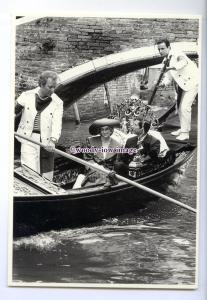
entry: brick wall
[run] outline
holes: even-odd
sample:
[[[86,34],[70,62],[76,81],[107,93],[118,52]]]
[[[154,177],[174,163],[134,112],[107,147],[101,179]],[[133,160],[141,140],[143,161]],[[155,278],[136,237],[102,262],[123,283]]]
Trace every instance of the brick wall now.
[[[148,19],[102,18],[76,18],[45,17],[28,23],[17,26],[16,33],[16,80],[15,87],[17,96],[24,90],[36,87],[38,74],[44,70],[51,69],[59,73],[95,58],[101,57],[109,54],[144,46],[153,45],[156,40],[164,36],[169,38],[171,42],[182,41],[196,41],[198,37],[198,19],[164,19],[152,18]],[[89,119],[95,115],[99,116],[103,116],[109,111],[104,104],[105,90],[103,85],[82,98],[78,103],[79,111],[81,119]],[[108,88],[112,105],[117,101],[122,101],[132,93],[139,89],[140,71],[138,71],[118,78],[108,83]],[[68,108],[63,116],[67,119],[74,119],[73,108]],[[142,97],[148,98],[150,95],[145,92]],[[157,96],[157,102],[160,98],[159,92]]]

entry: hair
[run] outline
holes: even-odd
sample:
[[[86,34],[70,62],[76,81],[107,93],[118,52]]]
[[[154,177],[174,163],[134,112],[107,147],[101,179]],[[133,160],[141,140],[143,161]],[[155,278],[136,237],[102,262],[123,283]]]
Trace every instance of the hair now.
[[[57,80],[58,78],[58,76],[56,72],[52,71],[44,71],[44,73],[43,71],[39,77],[39,79],[38,83],[40,87],[43,86],[45,86],[47,82],[48,78],[50,78],[54,80]]]
[[[166,38],[165,38],[158,40],[156,43],[156,45],[158,45],[162,43],[165,43],[166,47],[169,47],[170,45],[170,43],[168,39]]]
[[[139,134],[137,133],[137,129],[139,133],[140,132],[139,130],[143,129],[144,134],[146,135],[148,132],[151,126],[151,122],[145,121],[138,121],[140,122],[136,123],[137,124],[133,126],[133,130],[135,134]]]

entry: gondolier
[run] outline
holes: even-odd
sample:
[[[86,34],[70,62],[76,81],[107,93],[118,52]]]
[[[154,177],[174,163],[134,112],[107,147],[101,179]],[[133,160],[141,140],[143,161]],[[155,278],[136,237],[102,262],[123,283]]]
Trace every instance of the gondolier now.
[[[164,57],[163,64],[167,58],[169,61],[169,65],[166,69],[165,74],[160,86],[165,86],[169,84],[173,80],[178,87],[179,111],[180,125],[180,129],[171,133],[172,135],[176,136],[176,139],[182,141],[189,139],[189,133],[191,129],[191,108],[194,100],[197,95],[198,91],[198,69],[195,63],[192,61],[182,52],[173,51],[170,46],[170,42],[166,39],[162,39],[157,42],[158,49],[162,57]]]
[[[47,179],[52,180],[53,176],[54,160],[54,155],[53,151],[61,133],[63,109],[63,102],[54,92],[57,85],[58,76],[55,72],[49,71],[44,71],[39,78],[39,87],[29,91],[23,92],[16,101],[15,109],[15,113],[22,111],[21,120],[17,132],[38,141],[40,141],[45,144],[45,148],[40,148],[39,146],[22,139],[18,139],[21,143],[21,164],[27,166],[46,177]]]

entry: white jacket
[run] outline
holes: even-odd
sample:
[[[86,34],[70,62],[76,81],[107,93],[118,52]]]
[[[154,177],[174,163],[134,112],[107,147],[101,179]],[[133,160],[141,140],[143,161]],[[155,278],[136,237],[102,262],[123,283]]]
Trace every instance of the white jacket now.
[[[171,56],[169,67],[174,67],[177,69],[175,70],[171,70],[165,73],[162,83],[167,86],[172,80],[172,79],[177,83],[179,87],[185,91],[188,91],[195,88],[198,84],[199,77],[198,70],[198,69],[195,63],[188,58],[185,54],[181,52],[177,52],[170,50],[170,51],[168,56],[172,55]]]
[[[62,126],[63,106],[63,102],[55,93],[51,95],[52,100],[48,106],[41,112],[40,117],[40,128],[41,140],[43,144],[48,144],[50,138],[52,137],[58,140],[60,138]],[[30,137],[32,133],[34,125],[35,115],[36,117],[37,111],[35,105],[36,101],[35,96],[39,88],[35,88],[37,89],[30,90],[22,93],[17,100],[18,103],[24,107],[22,114],[21,120],[19,124],[17,132],[28,137]],[[20,138],[19,141],[24,142]]]

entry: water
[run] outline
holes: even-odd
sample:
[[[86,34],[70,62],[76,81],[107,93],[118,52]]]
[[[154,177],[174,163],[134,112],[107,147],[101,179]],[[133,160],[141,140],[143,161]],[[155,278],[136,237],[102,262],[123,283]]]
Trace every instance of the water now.
[[[103,220],[91,226],[81,228],[50,232],[15,240],[13,244],[14,248],[13,255],[13,281],[17,283],[36,283],[44,285],[44,283],[60,283],[67,284],[71,283],[92,284],[124,284],[185,285],[189,286],[195,284],[196,258],[196,215],[164,200],[152,201],[146,209],[132,214]],[[196,208],[196,155],[188,164],[176,173],[174,179],[168,186],[167,195]]]

